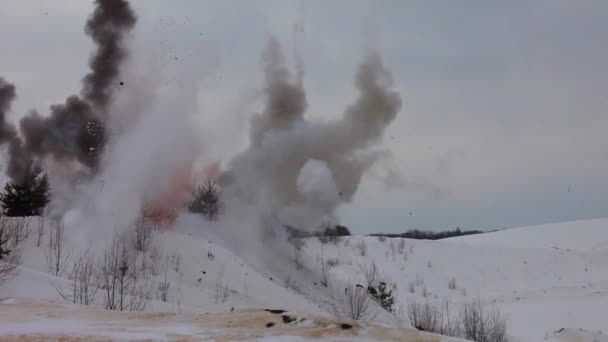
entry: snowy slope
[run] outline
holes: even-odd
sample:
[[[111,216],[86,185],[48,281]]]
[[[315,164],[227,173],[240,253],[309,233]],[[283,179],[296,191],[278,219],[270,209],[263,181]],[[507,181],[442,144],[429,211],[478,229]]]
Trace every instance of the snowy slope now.
[[[560,329],[553,334],[549,337],[547,337],[546,341],[551,342],[567,342],[571,341],[584,342],[608,342],[608,335],[604,335],[601,331],[592,332],[581,329]]]
[[[608,251],[608,219],[596,219],[592,220],[583,220],[524,227],[510,229],[484,234],[458,237],[444,240],[445,241],[466,243],[472,245],[484,245],[527,248],[552,248],[567,249],[585,252],[590,251]]]
[[[496,306],[508,320],[510,335],[522,341],[539,341],[562,328],[581,328],[591,331],[608,331],[608,252],[603,246],[608,245],[608,220],[590,220],[516,229],[480,235],[469,236],[437,241],[404,240],[405,244],[404,252],[399,252],[400,239],[380,239],[373,237],[354,237],[342,240],[336,244],[321,244],[317,241],[309,240],[305,265],[319,268],[317,260],[322,253],[325,258],[337,258],[342,263],[332,271],[333,277],[343,283],[364,283],[361,265],[376,264],[387,280],[395,283],[399,307],[413,301],[442,303],[445,299],[456,305],[480,298],[490,306]],[[367,246],[367,253],[362,257],[356,246],[363,243]],[[456,281],[457,288],[453,291],[447,286],[452,278]]]
[[[355,284],[366,284],[362,269],[376,265],[382,277],[395,285],[396,309],[403,314],[406,303],[428,301],[439,304],[446,300],[454,307],[478,299],[498,308],[508,320],[508,330],[514,341],[539,341],[552,338],[556,341],[577,341],[579,328],[594,333],[608,330],[608,251],[608,234],[604,230],[608,220],[591,220],[516,229],[437,241],[427,241],[370,237],[350,237],[324,243],[315,238],[306,239],[303,251],[303,269],[296,269],[291,246],[262,243],[252,251],[236,246],[212,233],[196,229],[175,231],[165,230],[154,232],[154,241],[172,262],[167,275],[171,285],[167,302],[161,301],[158,292],[145,311],[191,314],[253,311],[258,312],[266,308],[278,308],[313,316],[336,313],[335,303],[343,299],[344,289]],[[24,244],[24,262],[17,277],[0,287],[0,298],[17,297],[44,300],[60,300],[54,287],[68,286],[68,279],[49,276],[45,260],[45,244],[36,248],[33,233]],[[402,315],[389,314],[373,303],[374,322],[393,327],[409,325]],[[217,284],[229,286],[229,296],[224,300],[217,300]],[[324,278],[321,265],[330,262],[333,266],[327,268],[327,287],[322,284]],[[82,245],[68,244],[74,256]],[[564,327],[571,333],[553,334]],[[450,289],[448,285],[454,278],[456,289]],[[265,248],[273,253],[255,252]],[[174,262],[177,257],[180,261],[177,269]],[[94,307],[103,307],[99,299]],[[7,306],[0,306],[0,314],[5,310]],[[27,330],[27,324],[20,327]]]

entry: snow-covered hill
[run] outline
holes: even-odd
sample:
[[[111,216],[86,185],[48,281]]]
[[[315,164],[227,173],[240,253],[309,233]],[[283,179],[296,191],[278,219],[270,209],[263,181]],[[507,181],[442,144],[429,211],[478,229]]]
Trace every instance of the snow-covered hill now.
[[[541,341],[545,339],[572,341],[580,328],[592,333],[608,330],[608,232],[608,220],[590,220],[514,229],[491,233],[436,241],[427,241],[370,237],[351,237],[322,242],[316,238],[306,239],[302,250],[302,269],[296,269],[294,248],[288,244],[262,243],[258,248],[272,249],[272,253],[239,248],[220,236],[204,230],[163,230],[154,232],[154,241],[169,264],[167,278],[170,285],[166,302],[162,300],[156,284],[162,280],[162,271],[154,277],[154,296],[145,311],[178,313],[165,322],[170,331],[181,324],[196,326],[194,316],[179,316],[179,314],[195,315],[200,313],[233,314],[235,322],[243,318],[243,312],[252,312],[250,319],[257,322],[268,318],[262,309],[277,308],[299,313],[303,318],[339,313],[346,289],[357,284],[366,284],[365,274],[375,267],[379,276],[390,284],[395,284],[396,314],[389,314],[373,302],[370,308],[374,321],[385,326],[409,326],[404,313],[409,302],[430,302],[439,305],[447,300],[454,308],[469,301],[481,300],[489,307],[495,306],[508,321],[508,331],[514,341]],[[68,287],[67,271],[59,277],[49,275],[45,255],[47,248],[44,241],[40,247],[35,247],[35,235],[33,231],[24,245],[24,261],[18,276],[0,287],[0,298],[28,298],[46,301],[62,301],[55,288]],[[301,327],[282,327],[277,334],[249,324],[247,336],[301,335]],[[120,314],[109,312],[91,315],[102,317],[100,324],[119,319]],[[14,306],[0,305],[0,314],[19,311]],[[81,246],[68,242],[66,248],[75,256]],[[370,339],[381,338],[368,332],[358,337]],[[568,334],[553,335],[562,328],[568,328]],[[8,327],[0,324],[0,333],[6,335]],[[46,326],[31,327],[42,334]],[[28,324],[20,324],[20,333],[28,329]],[[35,315],[36,305],[25,315]],[[96,307],[102,307],[101,298],[97,298]],[[156,325],[152,320],[142,325]],[[48,313],[46,303],[41,310]],[[211,326],[204,325],[205,334]],[[85,325],[95,325],[88,320]]]

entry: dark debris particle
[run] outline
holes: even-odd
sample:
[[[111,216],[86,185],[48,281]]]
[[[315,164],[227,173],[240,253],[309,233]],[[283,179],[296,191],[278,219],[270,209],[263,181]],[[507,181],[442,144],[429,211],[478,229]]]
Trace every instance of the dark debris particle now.
[[[266,327],[269,328],[274,326],[276,324],[273,322],[268,322],[267,324],[266,322]]]
[[[122,86],[124,85],[124,82],[123,83],[122,81],[118,83]]]
[[[295,319],[297,318],[292,317],[288,315],[283,315],[281,316],[284,323],[287,324],[291,323],[297,320]]]
[[[350,324],[346,323],[343,323],[339,326],[344,330],[352,329],[354,327]]]
[[[264,310],[273,314],[282,314],[286,312],[285,310],[277,309],[266,309]]]

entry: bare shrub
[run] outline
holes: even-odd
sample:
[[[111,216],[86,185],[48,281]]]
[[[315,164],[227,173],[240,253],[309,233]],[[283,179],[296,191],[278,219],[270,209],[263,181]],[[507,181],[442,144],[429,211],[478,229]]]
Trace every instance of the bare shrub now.
[[[381,276],[375,263],[371,263],[369,266],[363,265],[359,265],[359,268],[365,279],[368,294],[381,306],[389,312],[393,312],[394,298],[393,292],[397,286],[395,284],[385,279],[385,277]]]
[[[19,237],[23,235],[22,230],[26,229],[24,220],[14,218],[0,217],[0,285],[16,275],[18,266],[21,264],[21,244],[22,240]]]
[[[286,289],[298,294],[303,295],[306,293],[298,286],[297,282],[293,280],[289,277],[287,277],[284,282],[284,285]]]
[[[438,333],[441,331],[442,311],[428,303],[421,304],[413,302],[408,304],[407,311],[410,324],[418,330],[429,332]]]
[[[175,297],[176,295],[176,299],[177,313],[180,314],[182,313],[182,308],[181,304],[183,299],[182,285],[183,281],[183,275],[180,271],[178,274],[178,280],[176,292]]]
[[[224,279],[224,272],[223,270],[218,273],[216,281],[215,292],[215,303],[217,304],[220,302],[225,303],[228,299],[231,291],[228,284]]]
[[[403,255],[404,254],[406,253],[405,248],[405,241],[404,239],[400,239],[398,244],[397,249],[398,253]]]
[[[372,262],[369,266],[365,265],[359,265],[359,268],[364,277],[365,281],[368,286],[375,284],[378,278],[378,269],[376,263]]]
[[[409,303],[407,309],[407,313],[410,324],[419,330],[454,337],[460,337],[462,334],[461,323],[457,318],[453,318],[450,309],[449,302],[445,301],[441,307],[435,306],[427,302],[423,304],[415,303]]]
[[[296,267],[298,270],[302,269],[304,265],[303,262],[303,249],[305,245],[305,240],[301,238],[290,238],[289,242],[293,248],[294,254],[294,260]]]
[[[449,280],[448,287],[451,290],[456,290],[457,286],[456,283],[456,279],[457,278],[453,277]]]
[[[166,303],[170,284],[168,280],[168,275],[169,261],[167,257],[163,266],[163,280],[159,283],[158,287],[160,295],[161,300]]]
[[[142,270],[137,265],[135,253],[127,247],[127,244],[124,239],[115,238],[110,247],[106,248],[98,264],[99,279],[104,297],[104,302],[105,308],[109,310],[126,311],[142,311],[150,300],[151,296],[151,285],[140,277]]]
[[[377,237],[380,242],[383,243],[387,240],[387,237],[383,235],[378,235]]]
[[[24,218],[13,218],[12,221],[14,221],[12,224],[15,226],[13,236],[14,242],[15,244],[20,246],[22,243],[24,241],[29,237],[30,231],[28,220]]]
[[[321,254],[319,260],[321,264],[321,268],[322,276],[321,284],[326,287],[330,286],[329,285],[329,281],[328,274],[331,268],[335,267],[339,264],[339,260],[337,259],[332,259],[326,260],[324,257],[323,249],[321,246]]]
[[[148,258],[148,260],[145,264],[146,268],[145,267],[145,272],[153,276],[157,276],[158,274],[162,256],[163,256],[163,253],[158,245],[152,245],[148,250],[147,256],[144,252],[143,258]]]
[[[365,288],[358,286],[352,286],[345,289],[345,293],[344,295],[335,308],[336,312],[336,316],[343,316],[355,320],[371,320],[376,316],[372,311],[370,305],[372,300]]]
[[[178,252],[174,252],[171,256],[171,261],[173,269],[175,272],[180,273],[181,261],[181,254]]]
[[[443,302],[442,308],[441,327],[439,334],[449,336],[457,337],[462,335],[462,323],[458,317],[454,317],[450,310],[450,304],[447,300]]]
[[[415,284],[414,282],[410,282],[408,285],[408,291],[413,294],[414,292],[415,294]]]
[[[424,288],[423,286],[422,295],[425,299],[426,298],[430,295],[429,294],[427,287],[425,286]]]
[[[170,285],[170,282],[166,281],[166,278],[164,281],[160,282],[158,286],[159,290],[161,296],[160,296],[162,301],[165,302],[167,301],[168,293]]]
[[[396,246],[393,240],[391,240],[389,246],[389,250],[392,257],[394,258],[394,256],[396,252]]]
[[[463,337],[470,340],[478,342],[508,342],[508,336],[506,330],[507,326],[506,322],[501,316],[498,310],[494,309],[486,310],[480,299],[479,300],[465,304],[465,305],[461,313],[461,318],[463,329]]]
[[[358,249],[360,255],[362,256],[366,256],[367,254],[367,246],[364,240],[360,240],[356,245],[357,250]]]
[[[189,207],[189,210],[194,213],[199,213],[209,220],[213,221],[218,219],[222,210],[223,206],[220,196],[220,189],[218,183],[212,180],[209,180],[203,185],[199,187],[194,191],[193,196],[194,197],[193,201]]]
[[[40,247],[42,242],[42,239],[44,235],[45,222],[45,218],[44,216],[40,216],[37,221],[36,230],[36,238],[35,243],[36,247]]]
[[[407,309],[407,313],[410,324],[419,330],[449,336],[462,338],[473,341],[480,342],[508,342],[507,327],[506,322],[501,316],[499,312],[495,309],[487,311],[479,299],[478,301],[466,303],[461,309],[459,314],[455,315],[450,311],[449,302],[445,301],[441,307],[435,306],[427,302],[423,304],[415,303],[409,303]]]
[[[55,276],[61,276],[64,272],[69,262],[69,258],[70,256],[68,252],[65,248],[65,226],[62,220],[55,220],[49,234],[49,243],[45,254],[47,266],[50,273]]]
[[[73,264],[69,277],[71,281],[69,289],[65,290],[53,285],[61,297],[66,301],[74,304],[87,305],[93,305],[98,289],[95,283],[96,279],[95,266],[95,261],[91,253],[88,249],[80,255]]]
[[[153,224],[146,222],[143,218],[136,221],[135,228],[132,233],[131,242],[135,250],[141,252],[146,252],[150,246],[152,242],[152,232]]]

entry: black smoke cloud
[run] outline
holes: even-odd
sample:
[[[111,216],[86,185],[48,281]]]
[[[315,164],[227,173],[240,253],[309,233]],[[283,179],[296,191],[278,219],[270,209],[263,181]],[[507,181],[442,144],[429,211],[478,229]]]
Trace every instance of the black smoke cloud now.
[[[12,102],[16,96],[15,86],[7,82],[2,78],[0,78],[0,144],[4,143],[11,140],[16,134],[15,128],[11,124],[6,121],[6,116],[9,111],[11,107]]]
[[[86,76],[83,81],[84,85],[82,96],[97,110],[104,114],[116,85],[116,80],[119,75],[121,62],[126,58],[127,53],[123,45],[125,34],[132,30],[136,23],[136,17],[128,2],[124,0],[96,0],[97,7],[86,25],[85,31],[97,45],[97,51],[90,62],[91,73]]]
[[[10,110],[12,102],[16,97],[16,91],[14,86],[0,77],[0,145],[8,144],[9,162],[5,171],[8,176],[15,180],[20,181],[24,174],[24,170],[30,169],[32,165],[32,161],[28,154],[25,150],[22,142],[18,135],[14,126],[5,119]]]
[[[108,108],[114,93],[120,86],[118,78],[121,64],[127,56],[127,51],[124,45],[125,36],[134,28],[137,18],[127,0],[96,0],[94,12],[87,22],[85,29],[86,34],[91,37],[96,45],[96,50],[89,63],[91,71],[84,78],[80,96],[72,94],[64,103],[51,106],[49,116],[45,117],[34,111],[21,120],[19,126],[24,139],[22,143],[13,127],[6,124],[4,111],[14,96],[14,87],[3,87],[2,104],[2,135],[0,143],[9,142],[10,165],[7,174],[13,179],[26,172],[31,165],[29,161],[35,158],[52,157],[56,162],[77,161],[95,171],[107,139],[105,124],[109,118]]]

